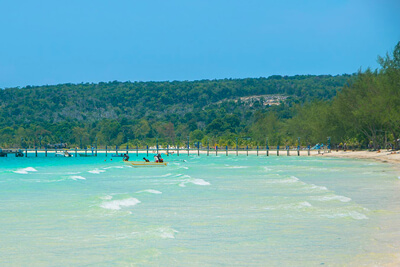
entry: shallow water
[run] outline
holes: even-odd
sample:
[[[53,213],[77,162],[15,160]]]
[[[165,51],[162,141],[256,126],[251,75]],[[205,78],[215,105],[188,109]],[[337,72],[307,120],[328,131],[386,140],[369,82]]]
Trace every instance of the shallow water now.
[[[221,156],[170,156],[165,158],[170,164],[164,168],[134,168],[124,165],[119,158],[110,159],[101,155],[93,158],[0,158],[0,266],[90,265],[97,266],[123,265],[202,266],[226,265],[257,266],[313,266],[317,265],[338,266],[380,265],[395,261],[399,253],[400,228],[399,197],[400,181],[398,173],[387,165],[368,161],[309,157]]]

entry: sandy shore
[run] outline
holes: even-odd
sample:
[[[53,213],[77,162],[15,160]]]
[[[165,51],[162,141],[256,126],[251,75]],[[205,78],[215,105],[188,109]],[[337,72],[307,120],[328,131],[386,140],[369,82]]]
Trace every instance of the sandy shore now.
[[[320,156],[329,157],[347,158],[362,159],[367,159],[379,161],[393,164],[394,165],[398,165],[400,168],[400,153],[392,152],[384,150],[380,151],[345,151],[347,152],[341,151],[331,151],[331,153],[328,153],[320,154]]]

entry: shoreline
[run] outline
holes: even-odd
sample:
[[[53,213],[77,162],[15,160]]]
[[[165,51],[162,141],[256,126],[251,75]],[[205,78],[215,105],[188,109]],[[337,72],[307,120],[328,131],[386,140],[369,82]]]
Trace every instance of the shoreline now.
[[[357,159],[367,159],[374,160],[386,163],[396,164],[400,164],[400,151],[394,152],[384,150],[378,151],[368,151],[364,150],[358,151],[345,151],[341,150],[339,151],[333,150],[329,153],[323,150],[300,150],[299,152],[301,157],[315,156],[322,157],[348,158]],[[257,151],[255,150],[241,150],[237,151],[233,149],[227,150],[219,149],[217,153],[214,149],[206,150],[189,149],[190,155],[207,155],[208,152],[210,156],[220,155],[236,156],[236,153],[241,156],[252,155],[257,155]],[[157,150],[153,148],[147,150],[145,149],[129,149],[128,154],[132,155],[141,154],[147,154],[151,155],[157,153]],[[107,154],[112,155],[116,154],[116,150],[107,150],[107,152],[103,149],[97,150],[97,154]],[[279,150],[279,156],[286,157],[288,156],[288,150]],[[189,155],[187,149],[180,149],[179,151],[179,155],[185,156]],[[297,150],[289,150],[289,156],[294,157],[298,157]],[[75,149],[61,149],[56,152],[68,151],[71,155],[75,154]],[[269,150],[269,156],[276,157],[277,155],[277,150]],[[258,156],[266,156],[267,152],[261,149],[258,151]],[[178,151],[175,149],[169,149],[168,153],[177,155]],[[123,154],[127,153],[127,149],[119,149],[117,154]],[[33,153],[34,155],[36,150],[28,149],[28,153],[31,158]],[[55,150],[53,149],[46,152],[50,156],[54,155]],[[167,153],[166,149],[159,149],[159,153],[166,155]],[[78,149],[76,153],[81,154],[85,153],[86,150]],[[37,154],[44,154],[45,150],[41,150],[37,149]],[[87,150],[87,155],[92,155],[92,150]],[[25,150],[21,151],[25,154]]]
[[[383,150],[379,151],[333,151],[332,149],[331,153],[327,153],[318,155],[319,156],[329,157],[342,158],[363,159],[367,159],[381,162],[386,163],[388,163],[395,166],[396,167],[400,168],[400,153]]]
[[[360,151],[347,151],[339,150],[341,151],[331,150],[330,154],[326,151],[320,150],[300,150],[299,152],[302,157],[306,156],[329,157],[341,158],[362,159],[372,160],[390,164],[400,168],[400,151],[394,152],[384,150],[378,151],[368,151],[364,150]],[[205,150],[190,149],[190,155],[207,155],[207,152],[210,156],[221,155],[236,156],[236,153],[241,156],[252,155],[257,155],[257,150],[241,150],[237,151],[233,149],[227,151],[222,149],[217,151],[210,149],[209,151]],[[149,154],[149,156],[157,153],[157,150],[153,148],[147,150],[145,149],[130,149],[128,154],[132,155],[141,154]],[[96,152],[99,154],[105,154],[114,155],[116,151],[114,150],[106,150],[100,149]],[[185,156],[189,155],[187,149],[179,149],[179,155]],[[297,150],[289,150],[289,156],[298,157]],[[279,156],[286,157],[288,152],[285,150],[279,150]],[[277,150],[269,150],[269,156],[275,157],[277,154]],[[266,156],[266,150],[258,150],[258,156]],[[175,149],[168,149],[169,153],[177,155],[178,151]],[[28,149],[29,158],[35,153],[34,149]],[[47,151],[49,156],[54,156],[55,151],[53,149]],[[118,150],[118,154],[123,154],[127,152],[125,148]],[[166,149],[159,149],[159,153],[166,156]],[[70,154],[74,155],[76,150],[68,149],[67,150]],[[37,154],[44,154],[46,150],[37,150]],[[75,153],[82,154],[86,151],[78,149]],[[87,155],[92,155],[92,150],[87,150]],[[64,150],[57,150],[58,153]],[[25,150],[21,151],[25,154]]]

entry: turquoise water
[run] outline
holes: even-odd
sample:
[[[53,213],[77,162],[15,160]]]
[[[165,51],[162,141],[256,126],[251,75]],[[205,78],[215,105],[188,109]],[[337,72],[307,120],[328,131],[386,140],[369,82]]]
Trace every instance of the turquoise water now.
[[[0,266],[70,266],[74,265],[101,266],[213,266],[217,265],[262,266],[339,266],[380,265],[396,261],[399,254],[400,228],[399,198],[400,181],[398,173],[388,165],[367,161],[313,157],[217,156],[170,156],[165,158],[170,164],[164,168],[134,168],[124,165],[119,157],[111,160],[101,155],[96,158],[35,158],[0,158]]]

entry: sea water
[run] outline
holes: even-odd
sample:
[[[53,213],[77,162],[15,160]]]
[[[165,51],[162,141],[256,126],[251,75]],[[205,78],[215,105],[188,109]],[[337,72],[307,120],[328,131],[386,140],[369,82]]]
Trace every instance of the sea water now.
[[[399,174],[389,165],[369,161],[315,157],[239,156],[196,156],[178,155],[164,156],[169,166],[157,168],[135,168],[125,165],[120,158],[111,158],[99,153],[98,157],[79,158],[50,157],[0,158],[0,266],[7,266],[239,266],[369,266],[398,263],[400,232],[399,194],[400,184]],[[131,155],[131,160],[142,159],[144,155]]]

